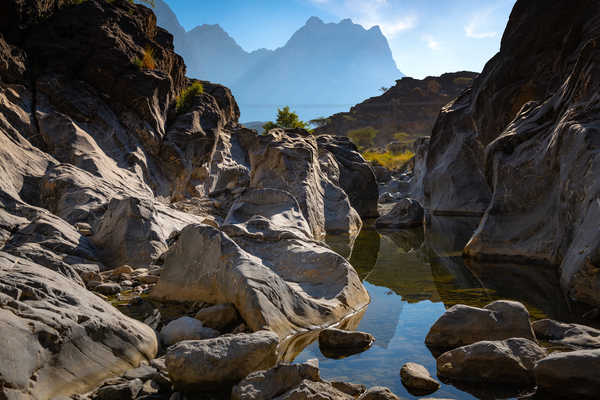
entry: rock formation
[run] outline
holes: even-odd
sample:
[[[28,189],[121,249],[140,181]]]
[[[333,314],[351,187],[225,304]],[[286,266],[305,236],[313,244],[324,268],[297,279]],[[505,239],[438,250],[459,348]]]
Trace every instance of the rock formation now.
[[[146,325],[123,315],[109,303],[123,295],[146,293],[158,282],[162,263],[165,267],[163,287],[168,284],[171,264],[177,252],[198,250],[204,242],[186,243],[186,236],[201,234],[207,246],[220,243],[222,254],[233,256],[230,272],[249,279],[235,282],[228,275],[209,289],[220,296],[211,303],[233,308],[226,316],[217,305],[198,314],[235,338],[243,332],[269,328],[282,336],[294,331],[332,324],[364,307],[370,299],[351,265],[321,242],[327,232],[343,232],[353,238],[363,225],[359,214],[376,211],[376,194],[347,195],[344,189],[351,189],[344,177],[359,173],[368,185],[376,185],[371,169],[353,149],[329,150],[305,131],[275,131],[263,137],[238,125],[239,109],[229,89],[203,80],[203,92],[181,101],[186,88],[191,85],[182,58],[174,53],[172,35],[157,26],[153,11],[126,0],[55,1],[11,0],[0,3],[0,232],[0,336],[5,341],[0,351],[0,397],[45,399],[89,391],[107,379],[121,374],[155,358],[158,346],[155,330],[175,319],[163,335],[168,345],[183,339],[213,336],[220,333],[188,318],[194,315],[172,315],[163,320],[156,308],[140,314]],[[169,386],[164,366],[154,379],[138,375],[105,382],[91,397],[150,394]],[[204,261],[196,274],[223,266],[204,254],[189,262]],[[257,274],[267,280],[262,288],[254,286]],[[251,274],[246,269],[249,265],[261,267]],[[150,303],[138,297],[141,308]],[[176,107],[178,98],[186,107]]]
[[[600,191],[596,170],[598,145],[596,140],[598,73],[598,51],[597,47],[599,4],[594,1],[580,1],[575,8],[559,1],[551,8],[545,1],[517,1],[502,40],[500,52],[489,61],[483,71],[473,82],[473,87],[443,109],[433,130],[427,158],[427,172],[425,178],[425,207],[438,214],[484,214],[480,225],[465,250],[466,256],[493,261],[499,260],[546,264],[558,267],[563,289],[571,299],[593,305],[600,305],[600,282],[597,271],[600,237],[596,228],[600,210],[597,198]],[[533,31],[530,26],[545,27]]]

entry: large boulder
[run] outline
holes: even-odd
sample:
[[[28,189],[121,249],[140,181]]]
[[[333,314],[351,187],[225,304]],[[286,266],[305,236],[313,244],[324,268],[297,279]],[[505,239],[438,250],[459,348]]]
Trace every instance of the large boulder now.
[[[277,346],[279,342],[277,335],[270,331],[259,331],[251,334],[243,334],[227,335],[212,339],[183,341],[169,348],[166,357],[166,365],[171,379],[176,387],[181,390],[220,389],[224,386],[234,384],[248,375],[252,372],[269,368],[277,362]]]
[[[284,337],[291,333],[337,322],[368,304],[368,295],[354,270],[344,258],[317,243],[306,241],[302,234],[306,229],[306,223],[296,231],[278,229],[277,222],[282,221],[283,217],[270,220],[256,219],[261,223],[239,224],[229,230],[230,236],[212,227],[203,225],[190,225],[182,230],[176,242],[166,254],[160,280],[153,292],[153,296],[160,299],[202,301],[214,304],[223,303],[232,303],[251,330],[270,329]],[[262,230],[256,231],[256,226],[263,226]]]
[[[582,350],[560,353],[554,353],[538,361],[534,369],[535,378],[538,388],[539,395],[545,398],[570,399],[596,399],[600,390],[600,377],[598,373],[600,370],[600,349],[593,350]]]
[[[546,350],[530,340],[522,338],[513,338],[502,341],[483,341],[449,351],[441,355],[437,360],[437,374],[442,378],[458,381],[499,384],[510,384],[518,386],[528,386],[534,384],[534,377],[533,370],[536,362],[546,356]]]
[[[347,137],[327,135],[318,135],[317,140],[319,148],[326,150],[334,156],[338,164],[340,173],[339,180],[340,186],[348,195],[351,204],[362,218],[375,218],[379,216],[377,205],[379,194],[377,182],[373,170],[360,154],[355,146]]]
[[[87,290],[79,284],[49,269],[24,259],[0,252],[0,350],[0,356],[3,361],[0,367],[0,396],[8,398],[23,398],[46,399],[90,390],[105,379],[124,372],[142,361],[154,358],[158,347],[155,333],[146,325],[124,316],[109,304]]]
[[[447,310],[434,324],[430,329],[424,342],[431,348],[437,350],[450,349],[484,340],[500,340],[517,337],[536,340],[530,323],[528,310],[519,302],[501,300],[489,304],[482,308],[460,305],[456,305]]]
[[[399,229],[410,228],[420,226],[423,224],[424,212],[423,208],[415,199],[405,198],[397,202],[389,212],[376,220],[376,227],[382,229]]]

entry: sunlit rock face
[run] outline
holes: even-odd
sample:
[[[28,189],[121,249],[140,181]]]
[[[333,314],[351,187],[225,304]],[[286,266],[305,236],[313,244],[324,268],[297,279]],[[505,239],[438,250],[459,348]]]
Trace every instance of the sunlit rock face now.
[[[515,5],[503,38],[500,52],[489,61],[471,89],[443,109],[432,134],[425,179],[425,206],[437,214],[484,214],[478,229],[465,249],[465,255],[482,260],[541,263],[559,266],[562,288],[572,299],[594,305],[600,304],[600,280],[597,272],[600,237],[595,222],[600,216],[600,204],[596,201],[600,191],[597,178],[598,128],[597,98],[600,54],[595,43],[599,25],[600,7],[597,2],[590,1],[575,9],[563,3],[549,9],[543,1],[519,1]],[[531,31],[533,25],[545,28]]]

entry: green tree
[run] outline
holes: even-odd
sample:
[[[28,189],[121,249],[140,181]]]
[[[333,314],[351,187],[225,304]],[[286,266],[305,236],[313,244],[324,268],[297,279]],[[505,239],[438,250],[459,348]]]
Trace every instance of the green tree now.
[[[271,121],[268,122],[263,125],[263,129],[267,132],[272,129],[277,128],[284,128],[289,129],[298,128],[307,129],[308,124],[303,121],[301,121],[296,113],[290,110],[289,106],[286,106],[282,109],[278,109],[277,119],[275,123]]]
[[[365,149],[372,146],[374,139],[378,133],[377,129],[370,127],[364,127],[366,128],[361,128],[348,131],[347,135],[354,144],[360,149]]]

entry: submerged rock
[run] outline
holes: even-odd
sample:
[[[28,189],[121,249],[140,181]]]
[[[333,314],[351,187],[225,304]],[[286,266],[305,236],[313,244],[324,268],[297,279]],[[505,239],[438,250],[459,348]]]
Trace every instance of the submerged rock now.
[[[183,341],[169,348],[166,357],[166,365],[171,379],[176,388],[181,390],[220,389],[224,386],[234,384],[255,371],[269,368],[276,363],[277,357],[278,336],[270,331],[260,331],[250,334],[243,334],[227,335],[212,339]]]
[[[560,353],[554,353],[538,361],[534,369],[535,379],[538,386],[538,393],[545,398],[576,399],[597,399],[600,392],[600,376],[598,372],[600,369],[600,349],[582,350]]]
[[[420,396],[433,393],[440,388],[440,383],[431,377],[431,376],[425,367],[419,364],[410,362],[403,365],[400,371],[400,376],[403,384],[411,394]]]
[[[533,322],[532,326],[536,336],[538,339],[545,340],[577,348],[600,348],[600,330],[595,329],[584,325],[563,323],[548,319],[544,319]]]
[[[376,221],[376,227],[383,229],[398,229],[415,227],[423,225],[424,211],[420,204],[415,200],[408,198],[403,198],[388,213],[380,217]]]
[[[512,301],[501,300],[488,304],[483,308],[479,308],[462,305],[456,305],[447,310],[433,325],[426,336],[425,343],[434,350],[441,350],[450,349],[484,340],[501,340],[511,338],[523,338],[536,340],[530,323],[528,310],[520,303]]]
[[[364,351],[370,347],[375,340],[372,335],[364,332],[349,331],[333,328],[329,328],[322,330],[319,334],[319,346],[324,355],[328,357],[336,358],[358,353]]]
[[[441,355],[437,360],[438,377],[459,381],[495,383],[500,384],[513,384],[519,386],[526,386],[534,383],[533,369],[536,362],[546,356],[546,351],[535,343],[530,340],[522,338],[513,338],[502,341],[483,341],[449,351]]]

